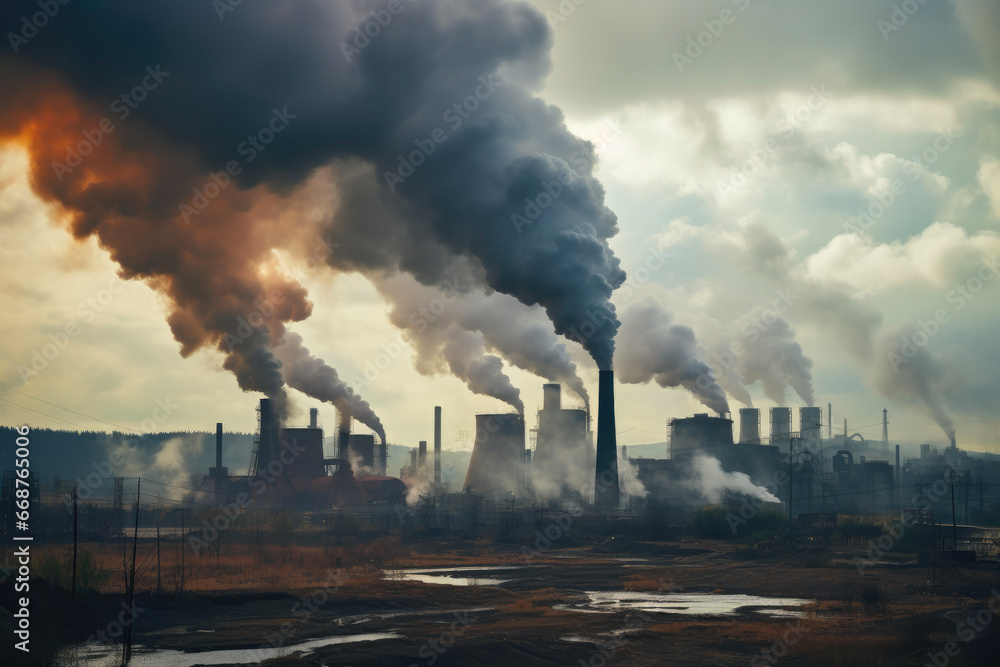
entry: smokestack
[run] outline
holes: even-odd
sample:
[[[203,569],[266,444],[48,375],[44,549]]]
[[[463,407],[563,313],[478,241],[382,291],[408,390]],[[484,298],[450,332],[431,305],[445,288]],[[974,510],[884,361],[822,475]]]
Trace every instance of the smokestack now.
[[[756,408],[742,408],[739,410],[740,428],[739,442],[743,443],[760,444],[760,411]]]
[[[340,410],[340,421],[338,427],[337,441],[338,447],[338,458],[345,462],[347,461],[351,426],[352,416],[347,410]]]
[[[828,403],[828,439],[832,440],[832,403]]]
[[[441,483],[441,420],[442,410],[441,406],[436,406],[434,414],[434,483],[437,485]]]
[[[310,408],[310,418],[309,427],[313,429],[318,428],[318,408]]]
[[[221,471],[222,465],[222,452],[223,430],[223,423],[217,423],[216,434],[216,469]]]
[[[418,452],[417,465],[421,468],[425,465],[427,452],[427,441],[419,441]]]
[[[791,409],[787,407],[775,407],[770,409],[771,421],[771,439],[775,440],[788,439],[791,429]]]
[[[619,484],[614,401],[614,372],[610,370],[600,370],[599,376],[598,413],[594,505],[595,509],[604,510],[617,509],[620,491]]]
[[[557,383],[551,384],[543,384],[543,409],[555,411],[561,409],[561,386]]]

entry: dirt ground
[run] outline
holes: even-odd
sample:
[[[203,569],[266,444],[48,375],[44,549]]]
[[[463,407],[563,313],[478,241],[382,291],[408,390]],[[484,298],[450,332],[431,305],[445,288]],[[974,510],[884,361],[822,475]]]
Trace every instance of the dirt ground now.
[[[951,566],[932,570],[915,564],[915,554],[895,553],[861,575],[851,560],[860,550],[775,542],[752,553],[719,542],[606,542],[549,551],[527,560],[520,547],[482,542],[411,544],[383,567],[358,566],[300,577],[302,585],[292,591],[264,593],[214,591],[181,595],[139,596],[144,611],[134,625],[137,644],[189,651],[296,644],[317,638],[380,632],[393,632],[398,638],[321,647],[263,664],[366,665],[715,665],[925,665],[935,657],[939,665],[993,665],[1000,642],[1000,623],[987,608],[991,593],[1000,587],[1000,571],[992,564]],[[744,594],[809,599],[804,618],[774,618],[746,608],[731,616],[690,616],[683,613],[587,612],[559,608],[586,600],[585,591],[629,591]],[[527,566],[500,586],[451,586],[399,580],[400,569],[418,567]],[[101,616],[113,614],[121,598],[110,596],[95,601]],[[975,632],[957,624],[979,612],[981,624]],[[1000,597],[991,604],[1000,612]]]

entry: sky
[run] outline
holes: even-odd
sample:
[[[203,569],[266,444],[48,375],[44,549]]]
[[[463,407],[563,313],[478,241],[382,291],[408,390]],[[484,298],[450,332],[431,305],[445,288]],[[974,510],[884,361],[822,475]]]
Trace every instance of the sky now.
[[[516,299],[551,297],[531,281],[547,279],[548,254],[508,262],[507,237],[481,231],[501,218],[462,218],[479,167],[458,159],[497,161],[496,175],[508,174],[518,155],[530,155],[529,169],[573,160],[575,136],[592,143],[566,208],[588,215],[580,252],[600,288],[579,298],[601,304],[605,288],[621,322],[615,353],[618,443],[629,445],[664,441],[668,419],[711,410],[695,381],[707,366],[731,409],[780,405],[832,404],[834,427],[879,439],[882,408],[888,408],[891,440],[945,444],[952,424],[960,447],[1000,452],[1000,264],[1000,5],[970,0],[925,3],[722,0],[716,2],[609,0],[464,3],[407,1],[369,44],[347,58],[341,47],[386,2],[353,3],[351,10],[315,10],[330,21],[289,18],[276,30],[290,42],[252,62],[252,29],[259,10],[249,1],[222,16],[187,2],[161,34],[166,78],[147,78],[146,98],[123,119],[108,102],[143,79],[158,57],[140,45],[53,44],[80,17],[56,15],[27,42],[4,44],[0,67],[27,92],[0,110],[0,310],[4,354],[0,362],[0,422],[52,428],[190,430],[254,430],[256,391],[242,391],[210,325],[214,302],[245,285],[198,289],[228,274],[258,276],[263,287],[301,285],[282,323],[369,403],[393,445],[432,439],[433,406],[443,405],[445,447],[471,448],[475,413],[508,411],[513,390],[533,425],[546,376],[526,370],[543,362],[518,358],[523,340],[534,340],[596,396],[599,351],[559,336],[540,306],[522,307]],[[253,102],[301,81],[288,107],[318,110],[290,123],[285,144],[276,139],[193,225],[150,228],[167,185],[121,194],[94,214],[79,194],[88,187],[194,174],[220,173],[242,136],[269,122],[271,104]],[[508,143],[482,159],[484,147],[428,160],[426,197],[408,191],[403,203],[376,170],[396,155],[388,136],[422,139],[420,117],[436,118],[467,84],[494,71],[505,84],[441,146],[450,149],[495,117],[512,119]],[[103,115],[113,117],[117,133],[104,134],[74,191],[50,169],[50,156],[64,157],[63,142],[43,147],[48,126],[75,138]],[[155,248],[204,243],[208,260],[190,275],[181,261],[168,281],[157,252],[131,236],[163,233]],[[307,407],[319,406],[321,423],[334,427],[334,407],[291,389],[289,422],[306,422]],[[179,55],[185,35],[211,33],[202,70]],[[67,95],[74,118],[52,120],[54,91]],[[483,284],[452,299],[446,275]],[[0,16],[4,34],[21,26],[18,5]],[[433,54],[405,72],[405,49]],[[343,87],[357,92],[361,114],[338,97]],[[100,7],[122,21],[142,21],[108,2]],[[128,61],[114,77],[98,65]],[[185,190],[169,201],[195,204]],[[474,72],[456,54],[487,68]],[[583,404],[566,389],[564,403]]]

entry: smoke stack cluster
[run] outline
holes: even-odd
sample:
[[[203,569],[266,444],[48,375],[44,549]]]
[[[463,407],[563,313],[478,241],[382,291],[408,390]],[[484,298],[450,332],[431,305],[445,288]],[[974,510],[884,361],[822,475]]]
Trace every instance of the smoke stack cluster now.
[[[620,491],[618,469],[614,398],[614,372],[610,370],[600,370],[599,375],[598,416],[595,478],[594,507],[599,510],[611,510],[618,508]]]

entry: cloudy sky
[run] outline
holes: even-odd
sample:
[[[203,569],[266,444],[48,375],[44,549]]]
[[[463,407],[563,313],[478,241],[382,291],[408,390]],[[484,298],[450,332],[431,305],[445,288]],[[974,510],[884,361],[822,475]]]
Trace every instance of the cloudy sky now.
[[[728,397],[729,408],[776,405],[833,404],[834,424],[878,439],[882,407],[889,409],[891,439],[944,444],[950,423],[965,448],[996,451],[1000,445],[1000,264],[1000,5],[974,0],[904,3],[910,15],[884,0],[764,1],[533,0],[530,9],[492,1],[473,11],[460,2],[410,3],[348,60],[339,46],[388,2],[369,1],[310,22],[301,43],[326,45],[302,62],[275,46],[275,59],[222,59],[222,47],[202,47],[208,62],[193,83],[177,50],[192,33],[231,44],[251,33],[258,10],[247,0],[229,16],[187,2],[166,28],[162,67],[169,73],[124,120],[107,105],[159,61],[143,44],[122,45],[133,62],[115,78],[77,69],[67,54],[47,54],[82,18],[58,15],[26,42],[5,44],[0,66],[27,93],[3,104],[0,142],[0,271],[4,354],[0,362],[0,421],[58,428],[142,427],[162,402],[177,406],[156,428],[207,431],[217,420],[236,430],[253,430],[256,391],[242,392],[213,331],[177,284],[135,266],[143,244],[115,241],[137,227],[73,220],[81,199],[53,184],[50,154],[38,147],[48,122],[75,138],[104,114],[116,123],[80,188],[132,177],[116,158],[143,150],[157,158],[157,175],[222,170],[241,138],[269,122],[268,112],[236,119],[229,113],[288,80],[361,90],[379,103],[376,122],[348,120],[347,105],[322,91],[293,98],[323,111],[288,131],[304,148],[261,151],[248,175],[221,197],[224,265],[265,275],[261,285],[298,283],[313,306],[284,314],[284,324],[371,404],[395,445],[430,439],[433,405],[444,405],[445,442],[460,448],[477,412],[506,412],[517,391],[532,424],[546,374],[576,375],[595,394],[599,353],[567,340],[561,349],[543,309],[518,304],[531,289],[475,237],[462,249],[445,236],[464,234],[437,221],[459,210],[409,196],[405,207],[391,200],[384,179],[372,178],[383,153],[324,135],[323,112],[360,136],[391,115],[395,136],[422,138],[420,115],[438,116],[463,80],[496,73],[506,86],[483,106],[503,103],[456,129],[451,144],[487,123],[487,112],[532,129],[513,152],[573,164],[574,144],[555,130],[533,130],[541,121],[559,123],[553,108],[533,105],[532,96],[561,109],[568,130],[594,144],[578,171],[586,194],[576,209],[589,211],[584,237],[611,250],[628,277],[610,297],[622,322],[615,359],[618,387],[619,445],[663,441],[667,419],[707,410],[713,390],[696,391],[706,366]],[[435,52],[440,37],[456,57],[466,49],[493,67],[470,73],[451,60],[415,58],[426,71],[405,71],[406,50]],[[31,83],[53,74],[51,86],[84,111],[59,121]],[[159,199],[120,194],[109,216],[150,220]],[[387,266],[369,235],[386,243],[407,214],[429,222],[409,229]],[[123,54],[71,39],[82,63],[121,62]],[[454,296],[446,275],[483,281],[482,288]],[[619,282],[607,252],[593,270],[604,285]],[[214,149],[211,121],[225,116],[235,129]],[[291,389],[291,421],[317,402]],[[20,33],[23,6],[4,11],[2,28]],[[409,106],[385,90],[393,85],[424,100]],[[419,229],[443,235],[427,250]],[[119,21],[144,21],[107,3]],[[320,420],[332,427],[335,410],[323,403]],[[171,121],[181,106],[197,120]],[[136,279],[117,279],[121,260]],[[202,11],[196,29],[182,24]],[[192,282],[213,280],[211,267]],[[422,80],[414,94],[407,76]],[[296,23],[281,24],[294,39]]]

